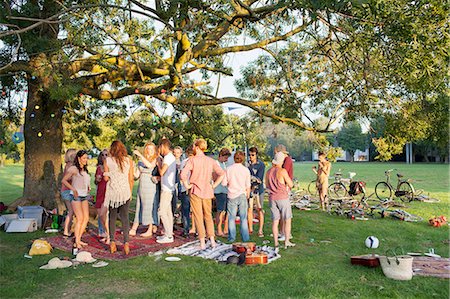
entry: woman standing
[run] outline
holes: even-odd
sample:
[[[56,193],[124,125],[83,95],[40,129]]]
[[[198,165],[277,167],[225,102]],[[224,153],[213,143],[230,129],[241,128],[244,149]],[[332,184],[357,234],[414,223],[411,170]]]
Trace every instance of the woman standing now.
[[[90,176],[87,169],[88,159],[87,152],[83,150],[78,151],[74,160],[74,165],[69,168],[66,174],[63,178],[62,183],[69,189],[73,195],[73,199],[71,203],[76,218],[75,233],[75,240],[74,247],[80,248],[87,245],[87,243],[81,241],[82,235],[86,228],[89,218],[89,210],[88,197],[90,190]]]
[[[104,170],[104,164],[108,155],[108,150],[104,149],[98,157],[98,161],[97,166],[95,177],[95,183],[97,186],[96,198],[95,207],[96,208],[100,223],[104,230],[106,230],[106,233],[104,232],[99,236],[103,238],[101,241],[109,244],[109,235],[107,229],[107,215],[108,209],[104,206],[104,202],[107,182],[105,180],[103,176]],[[100,228],[99,231],[100,234]]]
[[[319,160],[318,167],[317,169],[314,165],[313,170],[317,175],[316,185],[318,190],[320,199],[321,205],[322,210],[325,210],[328,203],[327,190],[328,192],[328,177],[330,173],[331,169],[331,164],[330,162],[326,160],[326,156],[324,152],[319,152]]]
[[[106,158],[106,162],[104,165],[104,178],[107,182],[104,205],[109,208],[109,221],[110,249],[111,253],[115,253],[117,250],[115,239],[116,221],[118,213],[121,220],[124,239],[124,245],[123,250],[126,255],[130,253],[129,242],[129,205],[131,200],[134,177],[133,170],[133,162],[128,156],[127,151],[124,145],[121,141],[116,140],[111,145],[109,152],[110,156]]]
[[[158,178],[152,175],[154,169],[156,165],[156,159],[158,155],[155,143],[149,142],[144,146],[144,156],[137,149],[133,153],[140,158],[135,176],[135,178],[139,178],[139,183],[137,195],[136,210],[134,221],[133,225],[129,233],[132,237],[136,235],[136,231],[140,222],[144,225],[148,225],[148,230],[139,236],[144,237],[151,237],[153,232],[152,227],[153,221],[152,217],[153,211],[153,207],[157,189]]]
[[[71,235],[70,231],[71,229],[73,216],[74,212],[72,207],[71,202],[73,198],[73,194],[71,194],[71,191],[65,184],[61,184],[61,197],[65,204],[67,209],[67,214],[65,218],[64,229],[63,235],[67,238]],[[76,153],[75,149],[71,148],[66,151],[64,158],[66,164],[65,165],[63,173],[63,178],[67,173],[69,168],[73,165]],[[69,183],[72,181],[70,179]]]

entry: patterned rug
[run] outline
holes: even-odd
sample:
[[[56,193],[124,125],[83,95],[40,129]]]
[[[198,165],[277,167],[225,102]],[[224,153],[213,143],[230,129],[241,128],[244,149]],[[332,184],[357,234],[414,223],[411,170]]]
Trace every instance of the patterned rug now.
[[[414,257],[412,266],[414,275],[417,276],[429,276],[450,279],[450,258],[445,258],[423,257]]]
[[[130,236],[129,245],[131,251],[129,255],[124,255],[123,250],[123,237],[120,231],[116,231],[115,237],[118,251],[112,255],[109,250],[109,245],[100,242],[100,238],[97,237],[96,230],[89,229],[86,233],[83,234],[82,241],[83,241],[89,244],[81,250],[90,252],[94,258],[112,260],[122,260],[138,256],[146,255],[149,253],[153,253],[158,251],[180,246],[188,242],[195,240],[195,236],[191,234],[189,238],[185,238],[181,236],[182,232],[181,230],[174,231],[174,243],[160,244],[156,242],[156,235],[162,235],[159,231],[150,238],[145,238],[139,237],[139,234],[144,232],[146,230],[139,228],[135,237]],[[61,235],[45,238],[53,247],[64,251],[71,252],[73,244],[73,238],[65,238]]]

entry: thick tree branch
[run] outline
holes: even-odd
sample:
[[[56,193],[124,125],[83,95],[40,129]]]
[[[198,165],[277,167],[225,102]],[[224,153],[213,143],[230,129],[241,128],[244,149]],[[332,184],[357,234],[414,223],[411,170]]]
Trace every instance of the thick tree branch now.
[[[202,52],[204,53],[199,53],[198,57],[219,56],[227,53],[234,52],[239,52],[250,51],[255,49],[264,47],[270,44],[280,41],[285,40],[294,35],[304,30],[311,24],[309,22],[297,27],[291,31],[279,36],[275,36],[271,38],[262,41],[247,45],[240,45],[222,48],[213,49]]]

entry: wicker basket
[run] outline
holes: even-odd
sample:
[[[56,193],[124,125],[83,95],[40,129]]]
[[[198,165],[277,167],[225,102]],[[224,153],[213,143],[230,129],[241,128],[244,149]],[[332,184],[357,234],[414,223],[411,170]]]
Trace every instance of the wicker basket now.
[[[406,255],[397,256],[394,251],[394,256],[391,257],[387,256],[380,256],[379,259],[384,275],[389,278],[396,280],[411,280],[413,274],[412,267],[413,257]]]

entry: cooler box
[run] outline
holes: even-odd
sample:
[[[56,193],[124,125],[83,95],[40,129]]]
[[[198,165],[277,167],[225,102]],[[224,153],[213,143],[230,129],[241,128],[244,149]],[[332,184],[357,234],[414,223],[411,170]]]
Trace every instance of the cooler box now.
[[[37,228],[41,228],[42,226],[42,218],[44,210],[44,208],[40,206],[18,206],[17,211],[20,219],[21,218],[34,219],[36,220]]]
[[[7,214],[0,216],[0,228],[3,224],[4,226],[4,230],[6,231],[8,227],[11,222],[12,221],[18,219],[18,214]]]
[[[37,224],[35,219],[29,218],[20,218],[11,221],[6,230],[7,233],[18,232],[33,232],[37,230]]]

